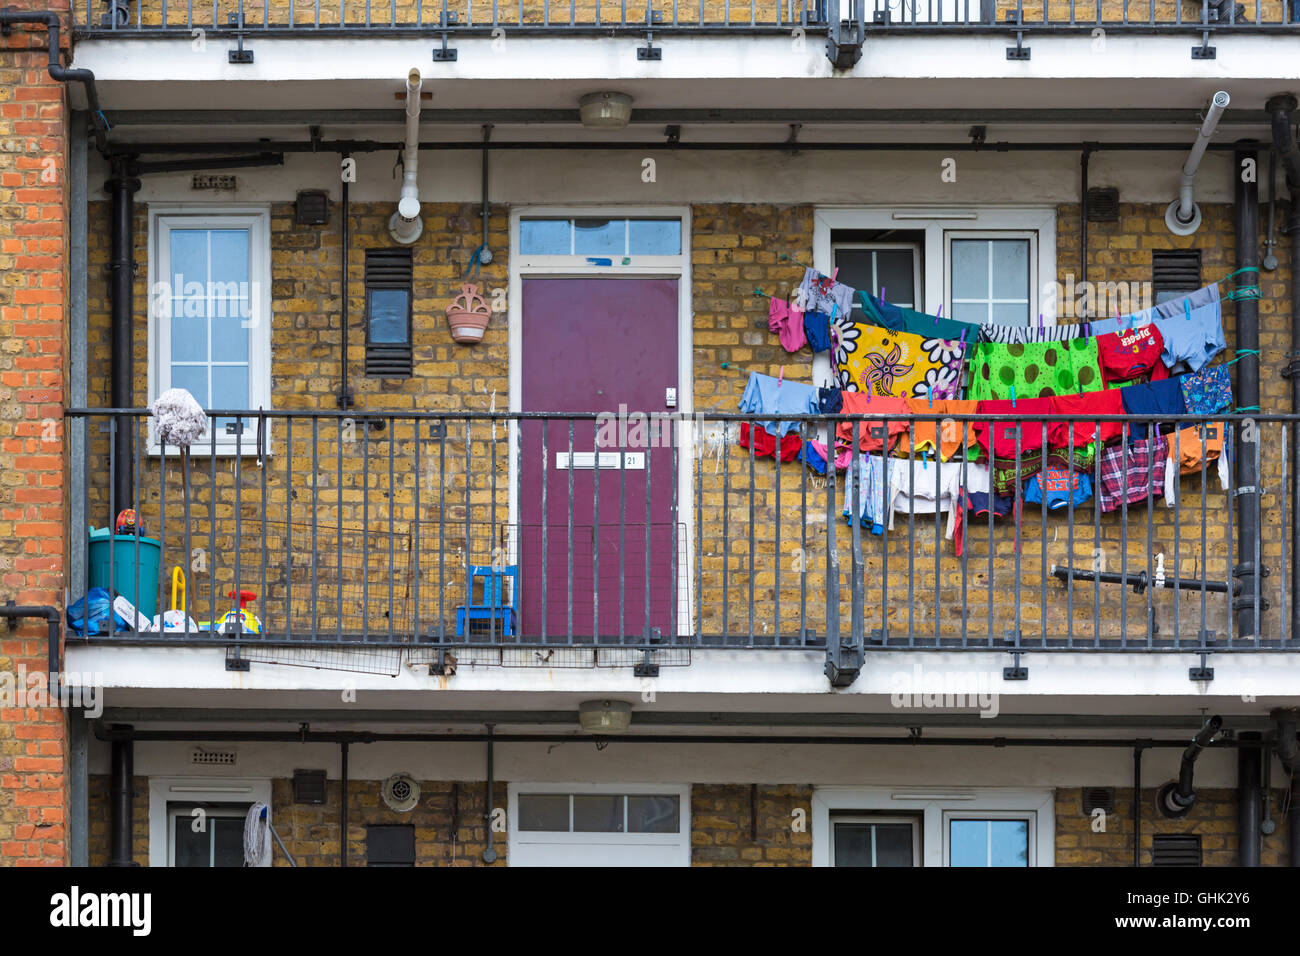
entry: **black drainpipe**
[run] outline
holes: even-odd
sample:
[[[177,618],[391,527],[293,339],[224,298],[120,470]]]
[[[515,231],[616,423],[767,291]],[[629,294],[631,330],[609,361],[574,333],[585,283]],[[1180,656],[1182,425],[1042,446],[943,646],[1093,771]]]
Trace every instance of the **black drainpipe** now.
[[[36,606],[24,605],[17,605],[11,600],[0,606],[0,616],[7,619],[10,630],[15,630],[19,618],[44,618],[48,624],[47,643],[47,658],[48,674],[51,680],[60,670],[60,627],[62,616],[59,610],[49,605]]]
[[[354,406],[354,400],[348,386],[349,326],[349,279],[350,241],[349,214],[349,180],[346,170],[341,182],[341,298],[340,310],[341,332],[341,381],[338,402],[340,409],[347,410]],[[340,154],[342,163],[350,159],[350,153],[345,151]]]
[[[134,408],[133,363],[134,341],[133,288],[135,265],[133,254],[134,194],[140,187],[140,181],[130,175],[129,158],[117,157],[112,160],[112,177],[105,186],[112,196],[112,223],[110,277],[111,326],[111,405],[121,409]],[[128,416],[119,416],[115,428],[112,485],[115,508],[129,507],[134,500],[132,468],[134,460],[134,421]],[[110,523],[115,516],[108,515]]]
[[[1157,793],[1157,803],[1159,811],[1167,818],[1180,819],[1188,815],[1196,799],[1194,784],[1194,764],[1204,750],[1212,741],[1222,727],[1222,718],[1215,714],[1207,720],[1183,753],[1177,780],[1164,785]]]
[[[349,743],[345,741],[340,743],[341,764],[340,805],[340,866],[344,868],[348,867],[348,788],[349,778],[348,769]]]
[[[1290,199],[1290,206],[1287,223],[1283,230],[1289,238],[1291,255],[1291,352],[1283,376],[1290,380],[1292,412],[1300,415],[1300,150],[1292,130],[1293,115],[1297,107],[1297,97],[1286,94],[1271,97],[1264,108],[1270,114],[1273,140],[1277,154],[1283,162]],[[1300,579],[1298,570],[1292,574],[1290,635],[1294,638],[1300,637]],[[1291,556],[1300,555],[1300,509],[1293,508],[1291,519]],[[1291,437],[1291,461],[1295,463],[1300,452],[1300,428],[1293,427]],[[1295,488],[1300,491],[1300,474]]]
[[[112,729],[114,733],[111,745],[111,784],[110,867],[135,867],[133,847],[133,748],[132,727],[128,725],[115,725]]]
[[[1261,734],[1248,732],[1240,735],[1242,743],[1238,750],[1238,826],[1239,848],[1238,865],[1244,867],[1259,867],[1261,859],[1261,819],[1262,815],[1261,766],[1262,749],[1260,745]]]
[[[1093,143],[1084,143],[1081,154],[1080,215],[1080,254],[1079,287],[1086,287],[1088,276],[1088,219],[1089,205],[1088,201],[1090,157],[1093,151]],[[1080,323],[1091,317],[1073,313],[1074,303],[1070,303],[1072,322]],[[1066,315],[1064,308],[1058,308],[1058,315]],[[1095,299],[1090,296],[1089,300],[1095,303]]]
[[[1259,570],[1254,563],[1258,542],[1259,483],[1256,462],[1258,445],[1243,427],[1237,431],[1234,454],[1238,521],[1237,563],[1233,573],[1241,582],[1241,591],[1235,599],[1238,637],[1251,637],[1257,634],[1255,590]],[[1257,163],[1257,153],[1252,149],[1243,148],[1234,153],[1236,266],[1238,270],[1258,266],[1258,178],[1242,176],[1243,165],[1248,159],[1253,166]],[[1238,406],[1249,411],[1259,411],[1258,299],[1248,297],[1236,301],[1237,396]],[[1253,284],[1258,282],[1258,276],[1249,276],[1243,281]]]
[[[1142,744],[1136,744],[1133,751],[1133,820],[1132,865],[1136,868],[1141,867],[1141,821],[1142,795],[1142,758],[1143,748]]]

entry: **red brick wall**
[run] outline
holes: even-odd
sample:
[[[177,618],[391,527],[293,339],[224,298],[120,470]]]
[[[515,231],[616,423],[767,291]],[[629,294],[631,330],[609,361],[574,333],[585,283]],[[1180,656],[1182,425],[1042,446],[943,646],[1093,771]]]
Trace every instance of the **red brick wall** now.
[[[48,38],[44,27],[17,26],[8,38],[0,38],[0,265],[0,599],[25,604],[62,606],[65,551],[64,520],[65,453],[61,417],[65,377],[65,305],[67,298],[66,107],[64,87],[49,77],[46,67]],[[0,864],[53,864],[65,861],[65,722],[62,710],[49,708],[0,709]],[[46,671],[46,622],[23,621],[16,632],[0,631],[0,673],[15,672],[21,664],[29,675]],[[67,2],[15,0],[19,9],[67,11]]]

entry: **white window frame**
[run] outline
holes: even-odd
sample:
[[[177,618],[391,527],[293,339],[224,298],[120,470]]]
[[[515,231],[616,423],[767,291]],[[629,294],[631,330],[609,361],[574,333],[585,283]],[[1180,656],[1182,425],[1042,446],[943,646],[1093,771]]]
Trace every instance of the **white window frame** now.
[[[541,845],[588,845],[598,838],[603,845],[648,846],[677,844],[676,865],[687,866],[691,865],[691,818],[690,811],[691,789],[690,784],[606,783],[562,783],[520,784],[510,783],[508,787],[508,843],[511,848],[526,843]],[[679,797],[679,830],[675,833],[605,833],[542,831],[521,831],[518,826],[518,799],[520,794],[551,794],[670,795]]]
[[[944,316],[953,316],[948,291],[949,260],[946,233],[953,232],[985,234],[1028,233],[1036,234],[1036,255],[1031,256],[1031,316],[1042,313],[1044,325],[1056,325],[1058,300],[1054,292],[1056,280],[1056,209],[1049,206],[989,205],[965,207],[935,205],[908,207],[882,206],[818,207],[814,213],[813,266],[828,276],[833,268],[831,233],[837,230],[905,230],[923,232],[921,302],[916,311],[934,315],[942,303]],[[828,353],[815,353],[812,364],[814,385],[826,387],[835,386]]]
[[[854,251],[872,251],[907,250],[913,253],[913,288],[918,295],[923,295],[921,262],[923,250],[921,244],[914,242],[894,242],[854,241],[833,243],[831,256],[832,270],[834,267],[835,253],[841,250]],[[872,295],[879,295],[878,285],[876,289],[863,290]],[[904,306],[921,311],[915,301],[913,304]],[[873,273],[877,272],[875,260],[873,258]],[[894,303],[900,305],[905,303]]]
[[[945,230],[945,267],[944,271],[946,312],[955,317],[956,311],[952,290],[952,241],[959,240],[994,241],[999,240],[1028,240],[1030,251],[1028,264],[1029,268],[1027,305],[1028,309],[1027,326],[1035,325],[1038,313],[1034,307],[1038,297],[1035,292],[1039,287],[1037,271],[1036,248],[1038,238],[1035,232],[1024,230],[1002,230],[998,231],[978,230]],[[993,298],[991,285],[989,302],[996,304],[999,300]],[[1046,315],[1042,321],[1047,324]],[[990,255],[990,273],[992,268]]]
[[[176,867],[174,837],[176,820],[189,820],[191,816],[190,811],[178,808],[172,809],[169,803],[167,827],[168,843],[168,854],[167,867]],[[216,817],[227,819],[243,819],[245,815],[236,810],[222,808],[222,809],[206,812],[205,819],[210,820]]]
[[[829,865],[835,866],[834,854],[835,850],[834,837],[834,827],[838,824],[905,824],[911,827],[912,833],[913,867],[923,867],[922,854],[922,831],[921,820],[915,815],[899,815],[856,813],[836,813],[831,815],[828,831],[830,861]]]
[[[895,814],[907,813],[920,814],[922,818],[922,857],[924,867],[940,867],[948,865],[948,820],[966,818],[1016,818],[1029,820],[1030,841],[1029,866],[1054,866],[1055,848],[1055,795],[1052,789],[909,787],[861,787],[828,786],[815,788],[812,801],[813,866],[832,866],[833,846],[831,824],[831,814],[883,811]]]
[[[1028,866],[1033,867],[1036,854],[1036,828],[1034,824],[1034,814],[1023,811],[973,810],[966,809],[962,810],[948,810],[943,813],[942,825],[944,833],[944,859],[942,864],[946,867],[950,866],[950,824],[955,821],[970,820],[980,822],[992,820],[1015,820],[1028,822],[1027,841],[1028,845],[1027,856]]]
[[[174,228],[249,228],[249,261],[250,303],[256,320],[250,328],[249,357],[249,410],[272,408],[272,315],[270,229],[270,206],[265,204],[214,206],[190,204],[151,204],[149,211],[148,259],[149,263],[149,289],[153,291],[162,282],[170,283],[170,231]],[[148,398],[150,403],[170,386],[170,322],[155,314],[153,294],[148,296]],[[216,436],[215,451],[218,456],[236,455],[236,436],[221,433]],[[257,457],[256,435],[244,434],[237,445],[244,457]],[[189,449],[192,455],[210,455],[213,449],[211,437],[206,434]],[[147,452],[157,457],[162,451],[151,424]],[[272,445],[268,420],[263,440],[263,456],[268,455]]]
[[[171,867],[174,856],[170,827],[171,815],[169,803],[264,803],[267,807],[268,824],[272,824],[272,782],[265,778],[211,777],[150,777],[149,782],[149,867]],[[259,866],[271,867],[271,854],[267,854]]]

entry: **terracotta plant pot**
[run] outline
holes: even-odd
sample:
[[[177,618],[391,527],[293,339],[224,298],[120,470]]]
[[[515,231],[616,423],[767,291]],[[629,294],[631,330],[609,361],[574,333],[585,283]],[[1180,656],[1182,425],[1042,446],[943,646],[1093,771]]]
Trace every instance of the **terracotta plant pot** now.
[[[461,292],[452,299],[445,311],[447,322],[454,341],[466,344],[474,344],[481,341],[490,319],[490,310],[475,284],[464,284]]]

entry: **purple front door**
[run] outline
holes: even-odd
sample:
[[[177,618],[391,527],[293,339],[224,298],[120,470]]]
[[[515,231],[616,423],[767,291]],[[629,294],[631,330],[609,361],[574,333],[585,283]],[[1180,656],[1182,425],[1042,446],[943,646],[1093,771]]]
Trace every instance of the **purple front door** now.
[[[518,528],[521,634],[553,640],[640,641],[644,635],[669,637],[676,634],[674,566],[680,569],[674,503],[673,432],[649,417],[668,413],[667,390],[679,387],[677,365],[679,286],[677,279],[603,278],[538,278],[522,280],[522,411],[527,412],[577,412],[603,415],[599,448],[596,421],[575,421],[564,420],[522,422]]]

